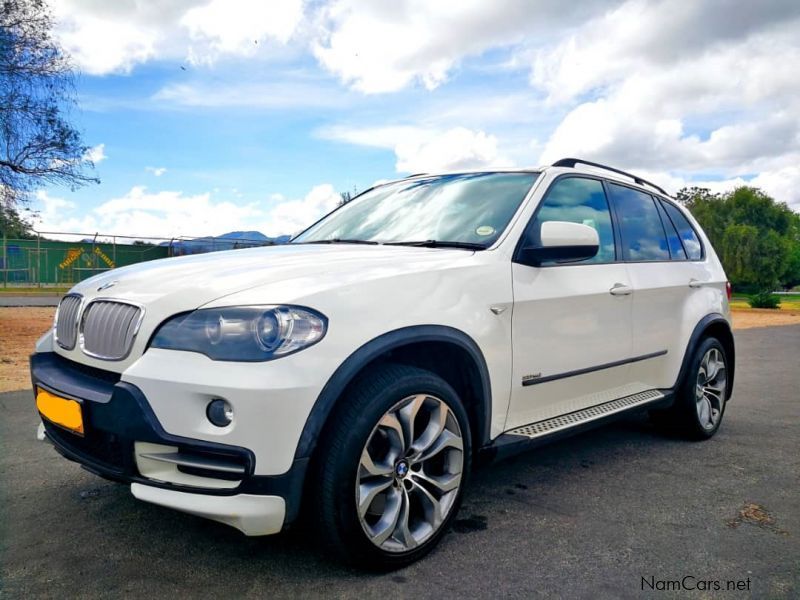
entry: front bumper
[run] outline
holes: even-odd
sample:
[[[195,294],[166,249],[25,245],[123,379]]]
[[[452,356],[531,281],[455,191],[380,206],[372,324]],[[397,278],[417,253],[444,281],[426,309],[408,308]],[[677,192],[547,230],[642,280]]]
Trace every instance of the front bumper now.
[[[308,458],[296,459],[285,473],[278,475],[255,475],[256,455],[248,448],[173,435],[166,432],[157,418],[144,394],[136,385],[120,380],[120,375],[80,365],[51,352],[33,354],[30,361],[33,386],[78,401],[81,405],[85,434],[81,436],[43,419],[45,435],[62,455],[104,478],[131,484],[132,493],[140,499],[228,523],[251,535],[275,533],[295,518],[299,509]],[[146,458],[154,456],[168,457],[171,462]]]

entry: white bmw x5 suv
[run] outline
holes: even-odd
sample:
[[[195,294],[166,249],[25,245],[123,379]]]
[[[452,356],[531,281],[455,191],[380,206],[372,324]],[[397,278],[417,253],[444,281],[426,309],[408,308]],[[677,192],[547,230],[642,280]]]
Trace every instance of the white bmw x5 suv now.
[[[336,553],[362,565],[394,568],[418,559],[434,547],[458,512],[472,463],[527,448],[634,410],[648,410],[657,421],[698,440],[716,433],[733,386],[734,358],[726,276],[713,249],[694,219],[655,185],[622,171],[576,159],[563,159],[545,168],[414,176],[373,187],[317,222],[286,245],[166,259],[118,269],[78,283],[61,301],[52,331],[40,338],[30,364],[42,439],[48,439],[61,454],[97,474],[129,485],[135,498],[227,523],[250,535],[276,534],[296,519],[302,505],[320,522],[319,534]]]

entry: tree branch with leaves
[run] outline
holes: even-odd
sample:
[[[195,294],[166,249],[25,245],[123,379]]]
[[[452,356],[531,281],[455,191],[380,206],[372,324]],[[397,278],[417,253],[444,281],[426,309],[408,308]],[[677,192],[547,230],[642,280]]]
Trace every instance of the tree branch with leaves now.
[[[99,179],[88,173],[95,166],[87,157],[88,147],[83,144],[81,134],[70,122],[70,114],[75,105],[74,73],[68,58],[52,34],[53,24],[49,6],[45,0],[0,0],[0,203],[6,211],[16,212],[16,207],[27,202],[32,191],[46,185],[65,185],[73,189],[89,183],[97,183]]]

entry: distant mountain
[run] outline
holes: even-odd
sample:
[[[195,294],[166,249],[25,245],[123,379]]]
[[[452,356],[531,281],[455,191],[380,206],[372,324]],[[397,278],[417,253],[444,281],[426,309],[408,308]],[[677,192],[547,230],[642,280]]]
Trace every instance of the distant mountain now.
[[[252,241],[272,241],[272,239],[258,231],[234,231],[217,236],[217,239],[234,239]]]
[[[189,240],[183,240],[172,242],[174,254],[191,254],[250,247],[285,244],[292,238],[289,234],[271,238],[258,231],[234,231],[217,236],[211,236]],[[170,242],[162,242],[160,246],[167,246]]]

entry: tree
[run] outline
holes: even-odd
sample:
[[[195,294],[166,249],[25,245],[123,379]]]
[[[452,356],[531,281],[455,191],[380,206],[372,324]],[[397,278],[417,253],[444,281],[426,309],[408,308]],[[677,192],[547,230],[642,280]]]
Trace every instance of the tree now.
[[[4,204],[0,201],[0,237],[4,236],[8,239],[25,239],[34,237],[30,224],[26,219],[21,216],[14,206]]]
[[[356,187],[354,185],[352,192],[348,191],[340,192],[340,197],[341,199],[339,203],[340,206],[348,203],[359,194]]]
[[[800,217],[785,204],[778,202],[760,190],[750,187],[741,187],[725,194],[713,194],[708,189],[694,187],[681,190],[677,197],[691,212],[703,228],[717,252],[734,287],[762,294],[769,294],[779,286],[790,287],[800,280]]]
[[[84,184],[99,182],[96,178],[85,173],[95,165],[87,157],[88,147],[83,144],[80,133],[69,123],[69,114],[75,103],[74,96],[73,73],[68,59],[51,33],[53,23],[46,0],[0,0],[0,119],[0,204],[6,209],[26,202],[31,190],[49,184],[67,185],[73,189]]]

